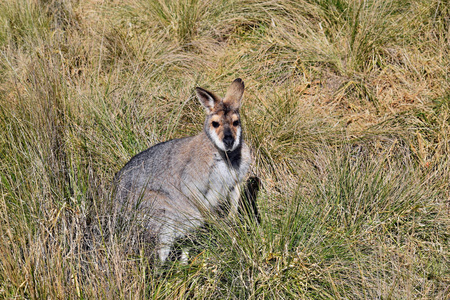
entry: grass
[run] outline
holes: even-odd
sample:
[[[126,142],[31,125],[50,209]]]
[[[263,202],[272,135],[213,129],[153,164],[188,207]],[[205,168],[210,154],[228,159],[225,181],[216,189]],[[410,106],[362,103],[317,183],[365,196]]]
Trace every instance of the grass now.
[[[70,298],[205,299],[448,299],[450,292],[450,232],[449,199],[450,167],[449,4],[441,0],[306,1],[160,0],[95,1],[5,0],[0,7],[0,298]],[[154,265],[151,246],[143,239],[138,222],[120,224],[111,211],[110,196],[112,177],[133,155],[158,142],[197,133],[202,129],[203,111],[194,97],[194,87],[201,86],[224,94],[227,85],[238,76],[247,83],[242,113],[246,139],[253,149],[254,160],[250,175],[259,177],[263,185],[257,199],[261,220],[259,225],[247,218],[233,220],[212,217],[191,242],[191,262],[185,266],[175,261],[162,266]]]

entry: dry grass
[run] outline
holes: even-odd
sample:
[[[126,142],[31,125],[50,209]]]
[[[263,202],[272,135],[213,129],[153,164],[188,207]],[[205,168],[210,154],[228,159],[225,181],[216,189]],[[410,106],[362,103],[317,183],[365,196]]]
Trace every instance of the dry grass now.
[[[0,3],[0,298],[94,298],[299,299],[335,298],[368,299],[448,299],[450,292],[450,189],[450,77],[450,8],[447,0],[340,0],[326,1],[142,0],[113,1],[41,0],[7,0]],[[192,246],[194,255],[188,266],[171,263],[162,268],[153,265],[151,247],[140,238],[138,224],[123,224],[113,216],[109,196],[112,177],[132,155],[160,141],[193,134],[202,129],[203,111],[194,99],[193,88],[198,85],[222,92],[235,77],[243,77],[247,88],[242,112],[247,139],[256,157],[251,171],[262,179],[263,187],[258,197],[262,224],[256,225],[249,220],[211,220],[208,229],[201,230]]]

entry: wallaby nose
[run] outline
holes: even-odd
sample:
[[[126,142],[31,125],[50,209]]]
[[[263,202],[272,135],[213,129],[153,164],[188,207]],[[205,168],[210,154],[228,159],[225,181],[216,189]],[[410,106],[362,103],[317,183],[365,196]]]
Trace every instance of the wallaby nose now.
[[[234,143],[234,139],[230,130],[229,129],[224,131],[224,137],[223,141],[226,148],[228,149],[232,148],[232,147]]]

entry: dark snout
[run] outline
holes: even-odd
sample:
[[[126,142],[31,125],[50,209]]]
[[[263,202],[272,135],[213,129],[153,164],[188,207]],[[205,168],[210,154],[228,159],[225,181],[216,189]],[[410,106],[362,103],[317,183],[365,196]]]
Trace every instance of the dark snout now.
[[[224,144],[226,149],[231,149],[234,143],[234,138],[232,134],[230,129],[226,129],[224,132],[224,136],[223,141]]]

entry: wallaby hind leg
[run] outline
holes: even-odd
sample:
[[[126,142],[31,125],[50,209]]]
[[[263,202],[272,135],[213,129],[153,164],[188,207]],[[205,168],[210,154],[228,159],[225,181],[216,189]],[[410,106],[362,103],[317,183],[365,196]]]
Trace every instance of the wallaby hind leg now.
[[[143,193],[142,199],[147,199],[141,203],[138,208],[145,216],[148,216],[149,220],[147,224],[150,235],[156,237],[156,252],[161,262],[165,261],[169,255],[172,247],[178,235],[175,229],[176,219],[173,215],[173,208],[169,206],[172,200],[161,193],[150,190],[145,190]],[[149,212],[148,215],[145,213]]]
[[[162,233],[161,231],[159,237],[159,245],[157,250],[160,261],[163,262],[167,259],[170,254],[172,250],[172,247],[175,242],[176,239],[184,235],[182,234],[177,234],[175,230],[171,230],[167,228],[165,228]],[[181,252],[181,256],[179,257],[180,261],[184,264],[188,264],[189,254],[189,250],[187,247],[183,247]]]
[[[180,260],[182,263],[182,264],[186,265],[188,263],[189,257],[189,250],[187,248],[183,248],[182,251]]]
[[[158,235],[158,246],[157,250],[160,261],[163,262],[166,260],[169,255],[171,251],[172,245],[174,244],[176,237],[176,235],[173,228],[170,226],[166,224],[161,229]]]
[[[174,215],[171,219],[167,218],[166,221],[161,227],[158,233],[158,245],[157,249],[158,255],[161,261],[164,262],[170,254],[172,250],[172,247],[177,239],[187,235],[190,227],[189,226],[188,220],[184,220],[182,217],[178,216],[178,220],[174,222]],[[188,252],[186,248],[184,248],[181,254],[181,259],[183,262],[187,262],[188,256]]]

